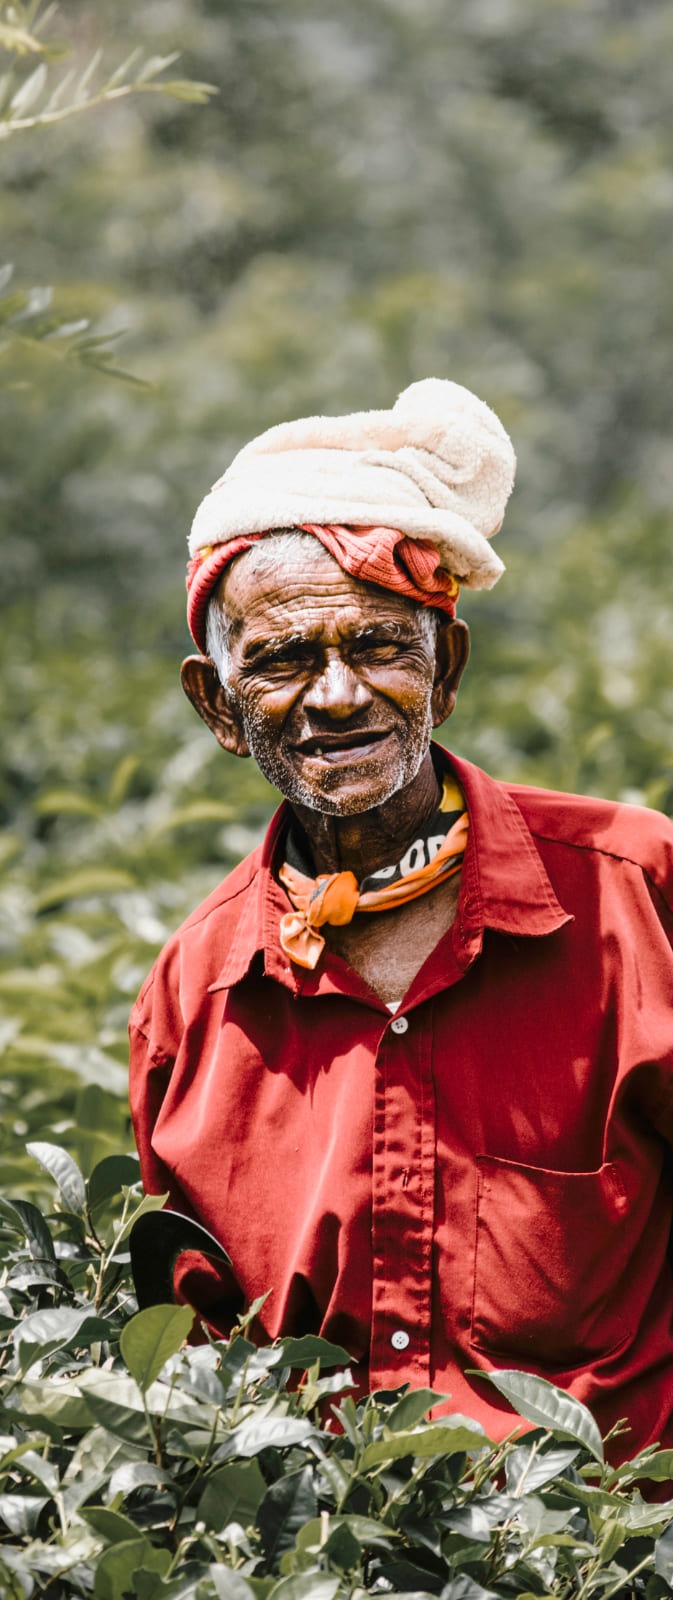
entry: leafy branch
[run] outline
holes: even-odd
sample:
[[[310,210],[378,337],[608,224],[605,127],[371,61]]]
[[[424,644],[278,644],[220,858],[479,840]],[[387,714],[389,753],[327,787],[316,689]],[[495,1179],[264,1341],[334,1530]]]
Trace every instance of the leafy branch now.
[[[178,53],[145,57],[136,46],[121,64],[106,76],[99,77],[104,52],[98,48],[83,67],[71,64],[53,82],[52,61],[68,55],[71,51],[44,42],[41,33],[57,9],[50,5],[42,12],[37,5],[21,6],[0,0],[0,48],[12,58],[9,66],[0,79],[0,139],[6,139],[15,133],[59,123],[81,113],[135,94],[150,92],[164,94],[188,103],[203,104],[217,91],[214,85],[185,78],[168,78],[163,76],[178,58]],[[25,58],[41,58],[26,74],[22,69]]]
[[[53,290],[50,286],[10,287],[13,276],[13,264],[0,264],[0,357],[22,348],[38,349],[42,356],[53,361],[77,362],[80,366],[147,388],[146,382],[118,365],[114,357],[114,347],[122,332],[94,333],[89,317],[65,317],[52,307]],[[24,369],[19,376],[11,377],[0,387],[14,390],[29,387],[30,380]]]
[[[41,0],[22,5],[10,0],[0,0],[0,51],[9,57],[9,64],[0,77],[0,140],[31,129],[43,129],[122,98],[151,91],[193,104],[204,104],[215,91],[215,86],[192,80],[164,76],[178,58],[177,53],[145,57],[137,46],[111,73],[101,75],[103,52],[98,48],[83,67],[70,63],[54,77],[53,62],[61,62],[73,53],[68,47],[46,40],[43,36],[57,9],[54,5],[41,6]],[[0,357],[26,346],[53,360],[71,360],[91,370],[146,386],[116,363],[112,346],[119,334],[95,333],[87,317],[66,318],[51,309],[52,288],[35,286],[8,291],[13,269],[10,263],[0,266]],[[30,379],[22,372],[18,378],[11,377],[1,386],[10,389],[30,387]]]

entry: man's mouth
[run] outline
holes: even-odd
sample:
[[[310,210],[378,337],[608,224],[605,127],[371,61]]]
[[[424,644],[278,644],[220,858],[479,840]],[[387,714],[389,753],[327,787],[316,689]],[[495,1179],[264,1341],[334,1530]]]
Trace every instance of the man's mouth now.
[[[321,759],[330,762],[346,761],[354,756],[358,758],[372,752],[388,738],[389,730],[359,730],[340,733],[326,733],[314,736],[302,741],[297,747],[300,754],[305,757]]]

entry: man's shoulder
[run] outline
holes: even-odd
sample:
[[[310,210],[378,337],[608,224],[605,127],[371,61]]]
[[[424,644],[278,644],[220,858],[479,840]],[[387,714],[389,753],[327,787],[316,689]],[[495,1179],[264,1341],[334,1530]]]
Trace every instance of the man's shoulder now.
[[[207,897],[199,903],[176,930],[169,942],[185,940],[205,923],[221,923],[225,926],[232,917],[237,919],[240,911],[240,902],[253,888],[261,867],[264,847],[263,842],[235,866]]]
[[[499,785],[516,804],[530,832],[535,839],[596,853],[639,867],[670,901],[673,896],[673,823],[663,813],[645,807],[576,794],[506,783]]]
[[[247,919],[263,865],[265,841],[237,865],[188,916],[171,935],[159,953],[140,991],[131,1014],[131,1025],[137,1025],[151,1005],[154,990],[182,990],[185,977],[190,988],[193,975],[198,973],[200,990],[204,991],[215,978],[242,919]]]

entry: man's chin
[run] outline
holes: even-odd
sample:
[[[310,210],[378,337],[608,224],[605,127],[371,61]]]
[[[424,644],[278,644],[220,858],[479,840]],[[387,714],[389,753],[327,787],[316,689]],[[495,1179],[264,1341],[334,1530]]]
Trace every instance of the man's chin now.
[[[302,757],[298,750],[281,746],[274,749],[265,740],[263,748],[255,738],[248,738],[251,753],[262,773],[289,803],[328,815],[345,817],[366,813],[384,804],[415,779],[427,750],[427,741],[402,739],[398,734],[381,741],[378,751],[372,745],[361,758],[333,760],[314,752]]]
[[[392,797],[396,789],[390,791],[370,793],[364,797],[361,793],[340,795],[333,794],[316,796],[312,791],[286,797],[290,803],[300,804],[309,809],[325,815],[341,817],[361,815],[373,810]]]
[[[393,765],[387,763],[378,771],[358,772],[357,767],[338,771],[330,770],[308,781],[306,777],[298,778],[282,790],[290,803],[300,804],[323,814],[346,817],[366,813],[382,805],[408,784],[416,773],[406,771],[406,765],[401,762]]]

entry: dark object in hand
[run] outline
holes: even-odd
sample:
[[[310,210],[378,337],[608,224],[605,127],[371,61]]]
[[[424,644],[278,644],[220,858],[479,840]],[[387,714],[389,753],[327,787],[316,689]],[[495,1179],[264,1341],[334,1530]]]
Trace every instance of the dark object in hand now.
[[[216,1238],[197,1222],[178,1212],[164,1210],[143,1213],[133,1225],[129,1238],[132,1271],[139,1309],[158,1304],[168,1304],[184,1297],[176,1292],[175,1274],[178,1261],[186,1252],[197,1253],[204,1265],[230,1284],[232,1263],[226,1251]]]

